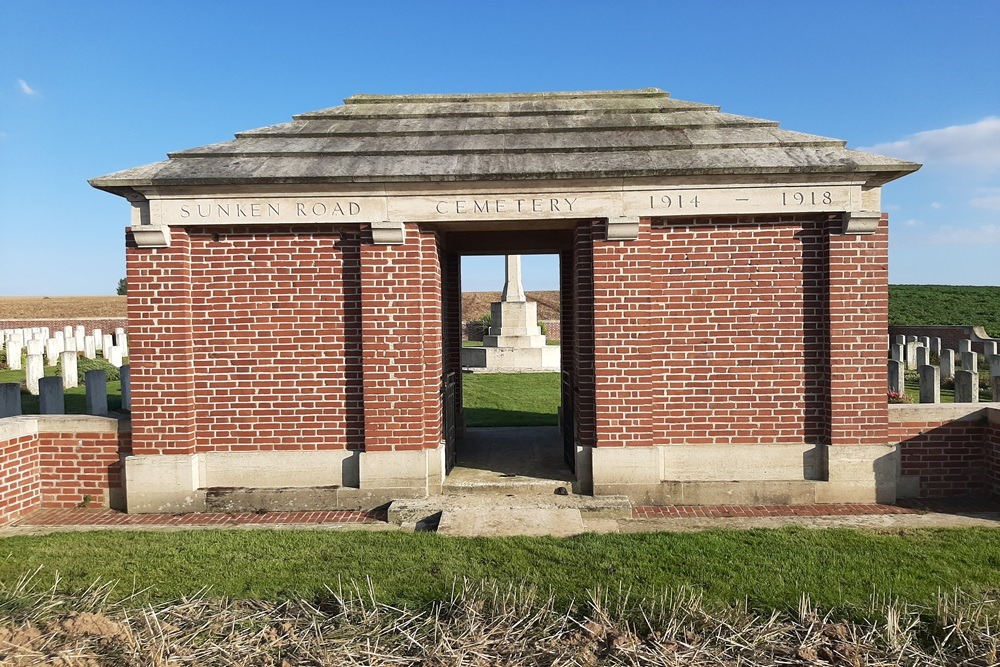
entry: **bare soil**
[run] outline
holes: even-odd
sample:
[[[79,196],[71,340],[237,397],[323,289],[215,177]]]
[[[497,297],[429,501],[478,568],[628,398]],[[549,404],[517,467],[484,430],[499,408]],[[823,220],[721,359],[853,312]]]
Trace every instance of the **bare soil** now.
[[[126,317],[126,296],[67,296],[33,297],[0,296],[0,319],[95,318]]]
[[[462,296],[462,319],[466,321],[476,320],[483,316],[490,313],[490,304],[499,301],[501,293],[497,292],[464,292]],[[560,316],[560,291],[555,290],[551,291],[526,291],[527,299],[538,302],[538,319],[543,320],[558,320]]]
[[[26,297],[0,296],[0,319],[87,318],[126,316],[126,296],[72,296]],[[490,312],[490,304],[500,300],[500,291],[494,292],[467,292],[462,294],[463,320],[475,320]],[[526,293],[529,299],[538,302],[538,318],[544,320],[559,320],[560,293],[554,291],[530,291]]]

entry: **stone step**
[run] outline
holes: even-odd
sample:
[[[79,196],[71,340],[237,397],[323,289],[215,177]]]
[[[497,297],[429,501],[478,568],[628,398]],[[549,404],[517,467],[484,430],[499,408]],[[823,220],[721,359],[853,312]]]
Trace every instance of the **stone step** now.
[[[433,524],[438,514],[446,522],[449,512],[464,511],[477,512],[484,515],[497,512],[524,511],[529,514],[536,510],[573,510],[581,515],[592,518],[631,518],[632,506],[627,497],[614,495],[594,497],[581,495],[531,494],[503,494],[485,494],[437,495],[419,499],[406,499],[394,500],[388,507],[388,521],[398,525],[424,522]]]
[[[485,510],[479,507],[460,507],[443,510],[436,531],[444,535],[469,537],[514,535],[535,536],[551,536],[562,537],[576,535],[586,531],[581,510],[573,508],[513,507],[493,507]]]

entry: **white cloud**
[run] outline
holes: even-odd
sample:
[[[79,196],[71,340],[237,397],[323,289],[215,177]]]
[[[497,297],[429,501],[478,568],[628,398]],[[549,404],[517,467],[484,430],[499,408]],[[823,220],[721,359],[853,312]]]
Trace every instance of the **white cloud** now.
[[[1000,116],[990,116],[974,123],[924,131],[916,133],[898,141],[877,144],[873,146],[858,149],[863,151],[883,154],[927,164],[948,164],[992,168],[1000,168]]]
[[[37,96],[39,95],[38,91],[31,87],[26,81],[22,79],[18,79],[18,85],[20,89],[25,95],[32,96]]]
[[[0,140],[6,139],[7,135],[5,132],[1,131],[0,132]]]
[[[909,227],[914,227],[923,225],[922,221],[915,219],[909,219],[902,222],[901,225]]]
[[[989,245],[1000,245],[1000,224],[985,224],[974,227],[968,228],[957,228],[949,226],[942,226],[935,232],[924,238],[927,242],[937,245],[957,245],[973,247]]]
[[[974,198],[969,202],[971,207],[1000,211],[1000,195],[996,195],[994,196],[990,196]]]
[[[939,202],[932,202],[929,206],[933,209],[941,209],[943,205]]]

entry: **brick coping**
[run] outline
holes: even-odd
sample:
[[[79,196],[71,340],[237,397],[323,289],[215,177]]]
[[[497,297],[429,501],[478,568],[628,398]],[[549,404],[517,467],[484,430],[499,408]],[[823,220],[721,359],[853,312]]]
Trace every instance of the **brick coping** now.
[[[235,513],[141,514],[132,514],[101,508],[42,508],[12,522],[9,526],[58,527],[200,526],[279,525],[330,525],[383,523],[387,521],[387,510],[352,511],[348,510],[325,511]],[[759,506],[727,505],[703,506],[688,505],[666,506],[633,506],[632,519],[798,517],[898,515],[912,515],[930,512],[955,513],[1000,513],[1000,501],[986,498],[906,499],[897,505],[873,504],[763,505]]]

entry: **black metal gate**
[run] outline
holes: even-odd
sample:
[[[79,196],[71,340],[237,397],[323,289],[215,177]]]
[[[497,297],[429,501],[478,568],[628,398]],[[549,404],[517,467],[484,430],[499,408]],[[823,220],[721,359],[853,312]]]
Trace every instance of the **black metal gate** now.
[[[446,474],[450,473],[457,461],[456,432],[456,415],[457,411],[456,396],[457,372],[446,374],[442,389],[443,411],[443,435],[445,442],[445,469]]]
[[[576,443],[575,430],[575,422],[572,375],[569,371],[563,371],[561,375],[561,400],[562,432],[564,455],[564,459],[571,471],[575,473],[575,447]]]

